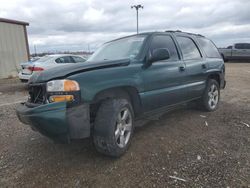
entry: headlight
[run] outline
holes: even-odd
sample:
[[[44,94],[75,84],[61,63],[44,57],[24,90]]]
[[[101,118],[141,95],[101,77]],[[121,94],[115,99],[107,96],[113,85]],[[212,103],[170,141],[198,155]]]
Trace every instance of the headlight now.
[[[75,100],[74,93],[75,92],[80,90],[79,84],[75,81],[71,80],[52,80],[54,81],[49,81],[47,84],[47,92],[51,93],[50,94],[48,100],[49,98],[49,102],[59,102],[66,101],[71,102]]]
[[[47,84],[47,92],[59,92],[57,91],[61,92],[65,91],[66,92],[75,91],[79,91],[80,89],[79,85],[76,81],[70,80],[52,80],[54,81],[49,81]]]

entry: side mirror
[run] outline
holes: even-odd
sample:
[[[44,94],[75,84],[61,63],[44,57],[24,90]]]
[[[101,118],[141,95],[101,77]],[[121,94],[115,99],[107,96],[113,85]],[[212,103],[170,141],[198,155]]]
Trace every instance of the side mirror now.
[[[158,48],[154,50],[153,50],[152,54],[149,60],[151,63],[162,60],[166,60],[170,58],[170,55],[168,49],[164,48]]]

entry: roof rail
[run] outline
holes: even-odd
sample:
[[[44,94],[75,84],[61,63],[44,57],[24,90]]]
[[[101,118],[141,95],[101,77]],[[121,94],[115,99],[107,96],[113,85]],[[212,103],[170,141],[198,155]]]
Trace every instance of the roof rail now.
[[[186,32],[184,32],[180,30],[167,30],[164,32],[179,32],[187,34],[194,35],[202,37],[205,37],[203,35],[199,34],[192,33]]]
[[[183,32],[180,30],[167,30],[164,32]]]

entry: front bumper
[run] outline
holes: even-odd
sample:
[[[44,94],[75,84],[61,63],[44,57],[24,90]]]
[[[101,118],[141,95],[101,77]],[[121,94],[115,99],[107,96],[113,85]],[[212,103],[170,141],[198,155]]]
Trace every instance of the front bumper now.
[[[59,102],[55,103],[44,104],[36,107],[29,107],[24,103],[19,105],[16,110],[17,115],[20,121],[25,124],[29,124],[33,128],[37,130],[42,134],[56,141],[65,141],[69,142],[71,138],[72,139],[78,139],[85,138],[90,136],[90,126],[89,109],[89,105],[85,104],[78,105],[73,107],[67,107],[67,102]]]

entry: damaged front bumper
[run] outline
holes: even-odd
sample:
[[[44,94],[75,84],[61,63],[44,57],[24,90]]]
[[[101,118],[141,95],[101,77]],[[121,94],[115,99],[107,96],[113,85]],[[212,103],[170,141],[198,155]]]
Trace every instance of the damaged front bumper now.
[[[36,107],[30,107],[25,103],[20,104],[17,108],[16,111],[18,117],[21,122],[29,125],[36,130],[38,130],[42,134],[56,141],[68,142],[72,139],[78,139],[85,138],[90,136],[90,125],[89,104],[80,104],[70,107],[67,106],[67,102],[55,102],[57,103],[52,103],[40,105]]]

